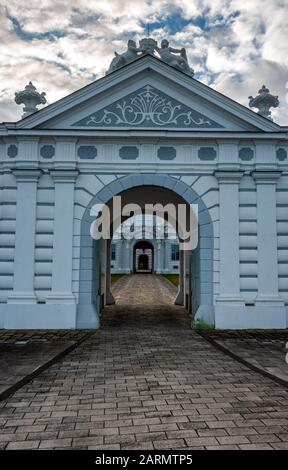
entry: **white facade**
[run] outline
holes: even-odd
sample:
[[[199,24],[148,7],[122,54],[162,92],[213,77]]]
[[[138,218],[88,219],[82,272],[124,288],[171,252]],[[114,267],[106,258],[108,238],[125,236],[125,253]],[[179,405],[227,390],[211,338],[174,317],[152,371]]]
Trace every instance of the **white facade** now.
[[[178,274],[179,270],[179,245],[178,241],[164,240],[157,242],[157,240],[148,240],[152,248],[137,248],[137,244],[140,240],[135,240],[127,241],[123,239],[115,241],[114,248],[115,257],[111,258],[111,273],[119,273],[128,274],[143,271],[148,271],[152,273],[163,274]],[[147,256],[147,268],[140,265],[139,259],[143,255]],[[128,267],[124,260],[128,249],[129,253],[129,260]],[[128,248],[125,246],[128,244]]]
[[[96,202],[106,202],[119,193],[144,195],[147,188],[162,201],[174,198],[199,205],[199,244],[197,249],[179,258],[183,274],[181,300],[196,318],[201,318],[219,328],[288,328],[288,127],[282,127],[244,107],[154,57],[146,55],[84,88],[16,123],[3,123],[0,127],[0,153],[1,161],[0,210],[0,328],[98,328],[100,308],[109,300],[109,243],[92,242],[89,232],[91,221],[90,208]],[[137,122],[126,114],[117,114],[123,103],[133,99],[147,99],[152,95],[163,106],[170,102],[172,115],[163,114],[160,121],[154,120],[153,110]]]

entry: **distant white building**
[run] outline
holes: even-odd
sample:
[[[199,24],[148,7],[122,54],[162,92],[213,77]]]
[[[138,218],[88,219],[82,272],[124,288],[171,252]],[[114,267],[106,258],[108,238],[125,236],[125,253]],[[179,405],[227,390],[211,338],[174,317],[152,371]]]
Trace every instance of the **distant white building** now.
[[[132,221],[129,221],[129,227],[126,223],[126,231],[124,222],[119,230],[115,234],[112,240],[111,247],[111,273],[136,273],[179,274],[179,242],[176,233],[171,226],[166,225],[162,224],[160,220],[155,221],[155,219],[146,215],[144,221],[142,216],[135,216]],[[133,235],[130,239],[124,238],[128,228],[132,229]],[[164,230],[163,237],[161,231],[163,226]],[[124,230],[124,235],[121,230]]]

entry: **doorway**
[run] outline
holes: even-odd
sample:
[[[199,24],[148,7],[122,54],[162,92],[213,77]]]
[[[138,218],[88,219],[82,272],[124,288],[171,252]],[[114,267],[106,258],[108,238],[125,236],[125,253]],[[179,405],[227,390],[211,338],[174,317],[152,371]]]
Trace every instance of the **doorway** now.
[[[133,251],[134,266],[133,269],[134,273],[152,273],[154,265],[154,251],[153,246],[149,241],[143,240],[135,243]]]

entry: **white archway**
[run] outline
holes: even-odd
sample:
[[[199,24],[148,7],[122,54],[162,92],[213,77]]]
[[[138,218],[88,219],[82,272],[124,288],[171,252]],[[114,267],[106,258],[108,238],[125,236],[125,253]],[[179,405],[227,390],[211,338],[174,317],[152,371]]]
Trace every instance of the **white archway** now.
[[[100,274],[101,270],[101,251],[105,250],[103,242],[93,240],[90,235],[90,226],[94,219],[90,214],[91,207],[98,203],[109,203],[112,197],[136,189],[141,192],[141,188],[153,187],[166,194],[166,198],[169,199],[168,195],[188,204],[198,204],[199,240],[197,249],[193,250],[192,255],[193,272],[191,284],[189,288],[192,293],[191,304],[193,317],[201,311],[202,318],[205,314],[211,323],[214,319],[213,300],[213,224],[207,207],[195,191],[185,183],[167,175],[155,174],[145,174],[137,175],[131,174],[108,184],[91,199],[85,211],[81,221],[79,291],[77,313],[77,328],[99,328],[99,315],[101,302],[99,289],[101,284]],[[205,249],[205,257],[200,255]]]

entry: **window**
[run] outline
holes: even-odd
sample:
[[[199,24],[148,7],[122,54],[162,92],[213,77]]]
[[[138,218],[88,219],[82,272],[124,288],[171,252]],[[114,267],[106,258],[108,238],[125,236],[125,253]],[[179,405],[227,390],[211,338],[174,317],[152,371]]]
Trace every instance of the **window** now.
[[[115,243],[112,243],[111,246],[111,261],[115,261],[116,259],[116,247]]]
[[[171,246],[171,260],[174,261],[179,261],[179,246],[178,244],[174,244],[172,245]]]

